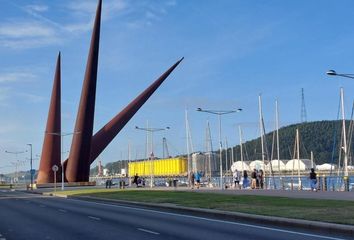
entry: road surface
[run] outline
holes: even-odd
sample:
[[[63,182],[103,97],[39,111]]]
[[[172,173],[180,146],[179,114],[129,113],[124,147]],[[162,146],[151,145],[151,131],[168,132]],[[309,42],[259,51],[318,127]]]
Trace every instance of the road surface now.
[[[187,215],[180,213],[172,213],[149,209],[104,203],[54,197],[7,190],[0,190],[0,240],[23,239],[29,240],[50,239],[61,239],[65,240],[76,239],[127,239],[131,240],[140,239],[183,239],[187,240],[196,239],[208,240],[249,239],[281,240],[304,239],[314,240],[325,239],[346,239],[336,236],[328,236],[307,232],[303,230],[289,230],[274,226],[263,226],[246,223],[219,220]]]

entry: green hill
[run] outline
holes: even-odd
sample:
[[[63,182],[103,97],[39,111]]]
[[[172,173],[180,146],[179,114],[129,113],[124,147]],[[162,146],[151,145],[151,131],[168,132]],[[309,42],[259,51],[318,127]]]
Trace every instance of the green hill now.
[[[342,127],[342,121],[337,121],[320,121],[297,124],[284,127],[279,130],[280,159],[290,159],[294,158],[294,149],[296,129],[299,128],[300,142],[300,158],[306,158],[310,159],[311,150],[314,155],[315,164],[330,163],[332,160],[332,153],[333,155],[333,164],[338,162],[339,149]],[[244,143],[243,147],[245,160],[252,160],[261,159],[261,142],[259,138]],[[273,136],[275,140],[274,131],[267,134],[265,139],[267,147],[266,151],[270,159],[272,155],[272,149],[273,141]],[[240,145],[233,148],[239,159],[240,153]],[[349,127],[350,121],[346,121],[347,139],[349,135]],[[276,158],[276,143],[273,149],[273,159]],[[348,149],[349,156],[352,156],[352,150]],[[335,151],[332,150],[335,143]],[[349,163],[351,162],[351,158],[349,158]],[[352,141],[353,143],[353,136],[351,136]]]
[[[290,125],[279,129],[280,155],[280,159],[284,160],[294,158],[294,148],[296,129],[297,127],[299,129],[300,141],[300,158],[310,159],[311,150],[314,155],[315,164],[332,163],[332,154],[333,156],[333,163],[337,164],[339,152],[338,147],[341,143],[340,143],[342,127],[342,121],[338,120],[339,121],[320,121],[297,124]],[[259,138],[243,143],[244,159],[249,161],[261,159],[261,142]],[[120,173],[122,168],[127,168],[128,162],[127,160],[112,162],[108,163],[103,167],[108,169],[110,173]],[[267,145],[266,151],[268,156],[266,159],[271,159],[272,154],[273,136],[275,141],[274,131],[266,134],[265,141]],[[233,148],[235,159],[240,159],[240,146],[238,145]],[[348,149],[349,157],[348,164],[352,165],[351,157],[353,152],[352,149]],[[98,167],[91,168],[91,175],[96,175],[98,172]],[[347,136],[351,135],[349,129],[350,121],[346,121]],[[273,156],[272,160],[276,158],[276,145],[274,145]],[[223,165],[225,165],[226,155],[224,151],[223,156]],[[231,148],[229,148],[228,156],[231,157]],[[352,144],[354,140],[351,136]],[[217,154],[218,150],[214,149]],[[335,150],[333,150],[335,144]]]

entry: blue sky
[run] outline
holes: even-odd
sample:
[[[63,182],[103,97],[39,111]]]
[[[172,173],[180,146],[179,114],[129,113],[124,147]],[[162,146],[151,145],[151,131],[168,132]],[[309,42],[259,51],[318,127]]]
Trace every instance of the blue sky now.
[[[242,107],[244,112],[224,116],[222,120],[223,138],[227,138],[229,146],[238,144],[237,125],[242,125],[246,140],[258,137],[258,94],[262,94],[264,115],[267,131],[274,130],[274,102],[277,97],[279,102],[281,126],[299,122],[301,110],[301,88],[304,88],[308,121],[337,119],[339,96],[339,88],[344,86],[347,116],[349,116],[354,88],[354,80],[329,77],[324,74],[329,68],[340,72],[353,73],[354,50],[354,19],[352,15],[354,1],[260,1],[243,1],[229,0],[217,1],[177,0],[153,1],[103,0],[103,7],[95,119],[95,132],[99,129],[168,68],[181,57],[185,59],[100,156],[103,163],[127,158],[128,141],[131,141],[132,157],[142,158],[145,153],[145,133],[133,129],[136,125],[144,127],[149,120],[150,127],[171,127],[169,131],[154,134],[155,155],[161,156],[162,136],[166,137],[172,155],[186,152],[184,112],[188,108],[193,140],[194,150],[204,150],[206,121],[210,120],[214,146],[217,146],[217,117],[197,112],[196,108],[227,110]],[[14,171],[15,156],[4,151],[28,151],[27,143],[32,143],[34,156],[41,152],[56,59],[59,50],[62,54],[62,132],[73,132],[81,90],[93,19],[97,1],[85,0],[50,1],[40,0],[0,0],[0,136],[0,173]],[[65,137],[64,146],[68,151],[71,141],[70,137]],[[18,154],[18,160],[25,161],[29,153]],[[28,161],[19,169],[28,169]],[[33,166],[38,167],[38,159]]]

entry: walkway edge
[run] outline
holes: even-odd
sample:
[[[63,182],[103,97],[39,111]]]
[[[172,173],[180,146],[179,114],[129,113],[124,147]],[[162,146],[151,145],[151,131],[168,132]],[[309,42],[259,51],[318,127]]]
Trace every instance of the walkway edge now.
[[[260,215],[243,213],[237,212],[229,212],[220,210],[197,208],[188,207],[180,206],[172,204],[159,204],[139,202],[134,202],[122,200],[118,200],[101,198],[85,196],[69,196],[57,194],[54,196],[61,197],[65,197],[71,199],[76,199],[90,201],[95,201],[107,203],[115,203],[133,206],[139,206],[152,208],[156,209],[160,209],[178,211],[182,211],[186,213],[191,213],[211,217],[216,217],[229,220],[245,220],[254,222],[264,224],[264,223],[275,224],[279,226],[294,227],[298,227],[306,229],[317,230],[328,233],[338,233],[345,234],[350,236],[354,236],[354,226],[331,223],[322,222],[288,218],[269,216]],[[49,196],[54,194],[48,194],[42,193]]]

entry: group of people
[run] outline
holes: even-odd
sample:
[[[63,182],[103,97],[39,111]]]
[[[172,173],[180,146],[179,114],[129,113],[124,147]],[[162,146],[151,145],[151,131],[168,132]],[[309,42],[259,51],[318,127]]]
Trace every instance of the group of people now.
[[[233,173],[233,178],[234,188],[236,188],[241,189],[241,185],[243,189],[245,189],[250,186],[252,190],[253,189],[263,189],[264,187],[264,173],[262,169],[259,170],[255,169],[252,171],[251,176],[251,180],[248,179],[248,173],[245,169],[243,172],[244,173],[237,171],[237,168]]]
[[[139,187],[145,187],[145,180],[144,178],[140,178],[138,175],[138,174],[137,172],[133,179],[132,183],[135,184],[136,184],[137,189]]]
[[[193,189],[194,189],[195,186],[198,190],[199,189],[201,181],[201,178],[203,175],[201,171],[197,171],[195,172],[191,171],[189,175],[189,184],[192,190]]]

